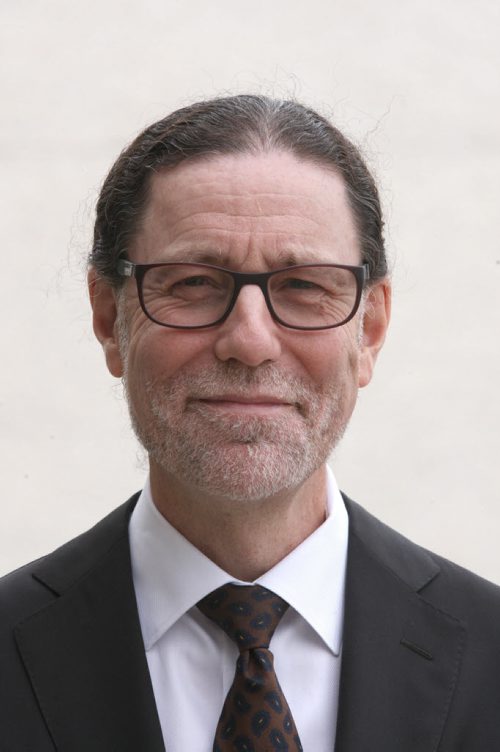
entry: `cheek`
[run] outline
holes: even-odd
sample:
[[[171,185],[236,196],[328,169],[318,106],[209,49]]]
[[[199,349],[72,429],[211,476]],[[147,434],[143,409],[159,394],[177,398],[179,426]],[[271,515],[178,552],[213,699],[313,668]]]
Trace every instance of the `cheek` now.
[[[357,381],[357,376],[359,365],[359,346],[356,331],[347,327],[343,327],[336,330],[314,333],[307,332],[309,339],[303,339],[300,348],[295,347],[295,355],[302,365],[307,374],[318,386],[329,385],[336,380],[343,379]]]
[[[142,323],[131,332],[128,345],[127,358],[127,365],[129,376],[138,385],[146,380],[167,378],[172,376],[191,362],[196,363],[198,367],[209,357],[211,343],[206,333],[194,332],[186,332],[159,327],[152,322]]]

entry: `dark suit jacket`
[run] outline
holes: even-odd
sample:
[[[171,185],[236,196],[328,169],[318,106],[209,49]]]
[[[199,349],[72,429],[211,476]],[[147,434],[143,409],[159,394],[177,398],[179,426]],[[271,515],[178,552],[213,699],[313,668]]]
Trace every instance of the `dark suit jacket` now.
[[[385,526],[353,502],[346,500],[350,523],[344,639],[336,752],[500,752],[500,589],[413,544]],[[141,636],[131,574],[127,526],[136,496],[90,530],[51,554],[5,577],[0,583],[0,751],[5,752],[162,752],[164,747]]]

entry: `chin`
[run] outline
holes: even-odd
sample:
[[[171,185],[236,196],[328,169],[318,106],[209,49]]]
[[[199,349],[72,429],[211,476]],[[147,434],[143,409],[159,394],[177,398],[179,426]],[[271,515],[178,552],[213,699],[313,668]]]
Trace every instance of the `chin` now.
[[[260,441],[245,442],[234,442],[210,446],[200,445],[191,448],[190,452],[164,451],[165,447],[149,447],[148,451],[156,464],[162,469],[166,477],[171,477],[175,482],[195,489],[205,496],[242,503],[254,503],[275,497],[287,490],[301,486],[328,458],[329,448],[320,453],[315,452],[311,444],[298,446],[290,443],[275,445]]]

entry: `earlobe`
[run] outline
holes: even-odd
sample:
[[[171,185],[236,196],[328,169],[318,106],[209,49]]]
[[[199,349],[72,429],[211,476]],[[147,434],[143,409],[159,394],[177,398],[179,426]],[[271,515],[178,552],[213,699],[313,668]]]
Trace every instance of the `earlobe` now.
[[[358,380],[359,387],[365,387],[371,380],[378,354],[383,345],[390,319],[391,303],[391,287],[388,280],[383,280],[369,289],[365,301],[363,319],[363,329],[360,353]]]
[[[112,287],[98,276],[95,270],[91,269],[88,275],[88,283],[89,293],[93,314],[93,330],[103,349],[108,369],[113,376],[120,378],[123,374],[123,364],[120,351],[117,321],[117,304],[115,291]]]

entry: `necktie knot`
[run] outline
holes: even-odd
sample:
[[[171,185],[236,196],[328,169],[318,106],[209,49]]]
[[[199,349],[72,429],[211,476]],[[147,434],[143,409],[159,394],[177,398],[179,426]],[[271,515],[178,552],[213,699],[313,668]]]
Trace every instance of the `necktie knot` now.
[[[259,585],[243,586],[228,584],[217,589],[204,598],[197,604],[202,613],[217,624],[237,645],[240,651],[261,648],[267,649],[278,623],[288,608],[288,604],[274,593]]]
[[[235,677],[226,697],[220,718],[216,728],[213,752],[269,752],[276,749],[285,752],[303,752],[297,730],[289,707],[275,673],[273,656],[269,648],[269,643],[280,620],[288,608],[288,604],[274,593],[258,585],[242,586],[228,584],[212,592],[197,604],[202,613],[224,630],[237,645],[240,651],[236,666]]]

